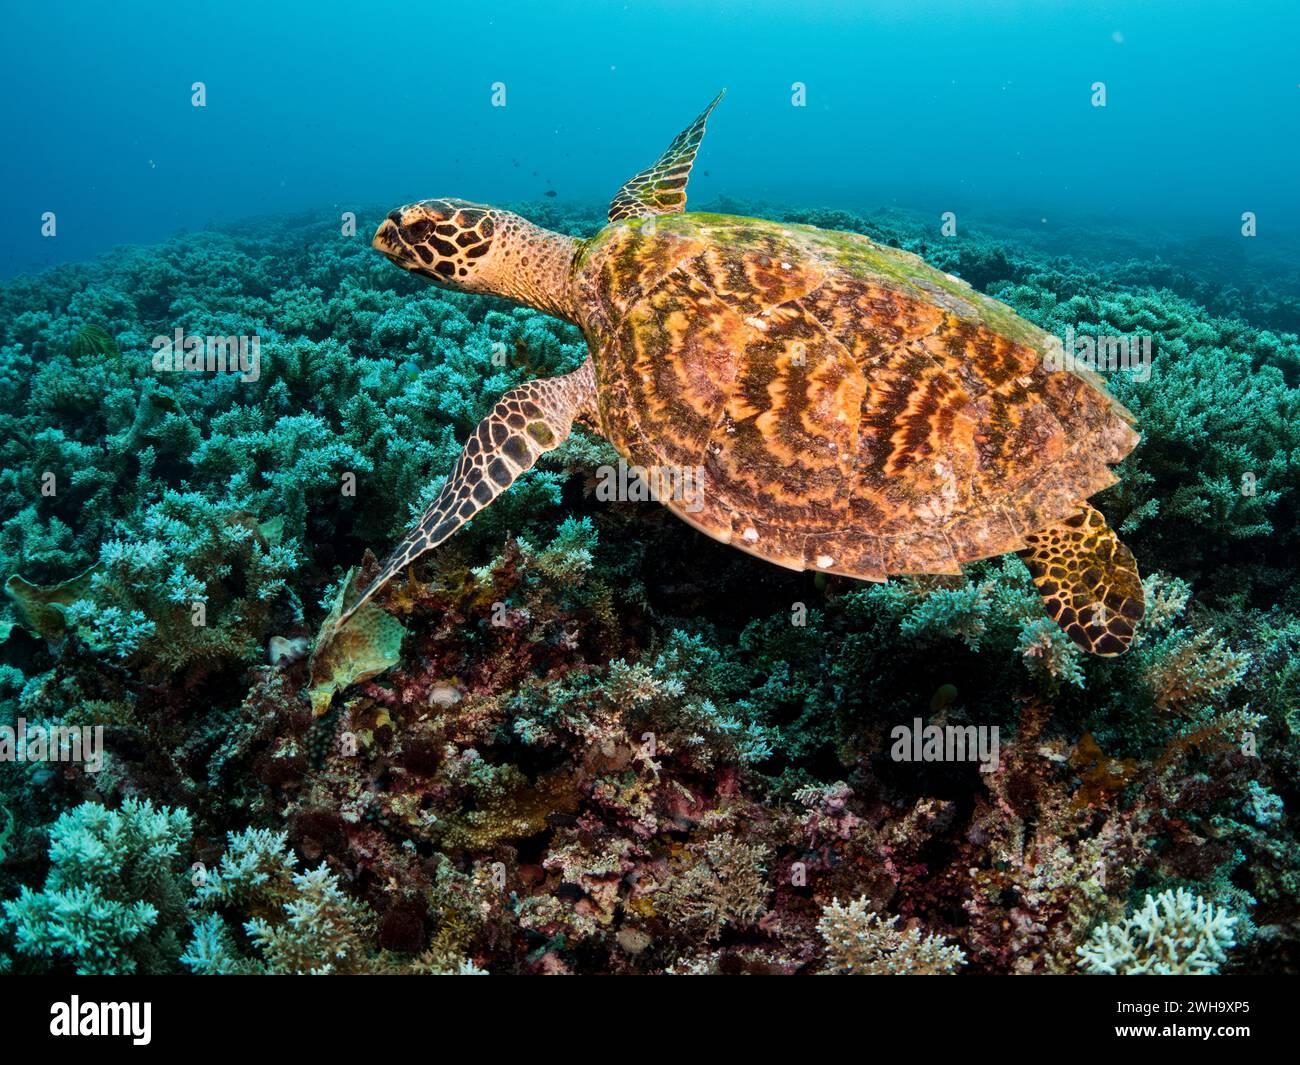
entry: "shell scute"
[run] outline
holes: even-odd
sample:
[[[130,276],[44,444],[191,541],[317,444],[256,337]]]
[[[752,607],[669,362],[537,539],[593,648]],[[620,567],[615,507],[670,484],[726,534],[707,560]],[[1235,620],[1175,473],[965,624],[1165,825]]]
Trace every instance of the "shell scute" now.
[[[861,374],[833,340],[810,320],[797,304],[785,303],[771,309],[764,317],[765,327],[737,337],[734,383],[722,417],[711,436],[705,463],[708,484],[718,484],[742,510],[775,509],[781,519],[811,530],[841,521],[849,500],[843,488],[854,464],[857,409],[866,386]]]
[[[821,285],[824,275],[795,246],[771,234],[765,234],[743,254],[734,254],[726,245],[708,246],[691,259],[688,268],[722,299],[737,310],[747,320],[761,321],[763,315],[772,308],[814,291]]]
[[[580,286],[581,295],[588,301],[597,300],[604,303],[605,318],[614,323],[621,321],[631,308],[653,291],[687,258],[700,252],[705,244],[689,235],[672,232],[657,220],[645,222],[638,220],[610,226],[602,233],[598,248],[588,258],[587,283]]]
[[[611,375],[622,383],[625,408],[643,433],[649,432],[657,443],[656,460],[677,465],[698,465],[734,385],[737,363],[731,348],[743,330],[735,316],[708,288],[690,275],[676,271],[630,309],[618,330],[619,342],[609,350]]]
[[[847,538],[840,529],[832,532],[806,536],[804,544],[805,568],[867,580],[882,581],[886,579],[885,542],[881,537],[863,533]]]

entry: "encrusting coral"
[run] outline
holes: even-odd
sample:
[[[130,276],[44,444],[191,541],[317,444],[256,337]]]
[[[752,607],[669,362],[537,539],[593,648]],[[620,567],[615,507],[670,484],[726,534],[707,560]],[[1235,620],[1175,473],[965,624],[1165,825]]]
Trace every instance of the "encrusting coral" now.
[[[1150,374],[1108,374],[1108,384],[1137,415],[1144,439],[1100,501],[1148,576],[1148,620],[1123,660],[1086,660],[1044,617],[1028,573],[1015,558],[975,564],[964,575],[863,584],[772,568],[700,536],[653,503],[603,498],[594,471],[618,460],[606,444],[578,431],[451,541],[392,583],[347,641],[331,649],[317,640],[348,585],[374,571],[366,546],[391,543],[438,490],[466,435],[507,387],[576,368],[586,347],[574,329],[527,310],[419,285],[319,218],[264,220],[9,281],[0,290],[0,556],[10,604],[0,620],[0,723],[104,727],[105,767],[3,761],[0,962],[18,971],[764,973],[855,971],[1066,972],[1149,964],[1144,927],[1187,919],[1212,929],[1200,953],[1159,948],[1166,963],[1291,971],[1300,948],[1300,853],[1293,820],[1300,760],[1300,544],[1300,344],[1286,273],[1255,270],[1238,306],[1182,259],[1106,263],[1082,249],[1068,260],[1026,234],[937,239],[927,218],[716,206],[860,232],[925,256],[1053,332],[1152,336]],[[179,328],[196,336],[258,335],[259,375],[155,371],[150,342]],[[999,729],[998,765],[893,760],[890,730],[918,719],[938,727]],[[551,229],[582,235],[601,218],[543,205],[528,214]]]

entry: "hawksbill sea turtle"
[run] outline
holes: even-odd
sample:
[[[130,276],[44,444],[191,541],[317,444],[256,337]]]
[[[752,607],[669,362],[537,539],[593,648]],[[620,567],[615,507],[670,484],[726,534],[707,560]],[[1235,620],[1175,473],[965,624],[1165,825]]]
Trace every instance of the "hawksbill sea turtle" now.
[[[454,199],[430,199],[392,211],[377,230],[372,244],[393,262],[446,288],[508,298],[575,324],[589,341],[590,357],[568,375],[528,382],[507,392],[473,433],[440,493],[338,622],[341,626],[400,570],[445,540],[568,436],[575,421],[604,436],[625,459],[642,470],[698,470],[704,491],[689,505],[671,494],[659,500],[703,533],[776,564],[878,582],[896,574],[960,574],[962,564],[1015,551],[1025,560],[1049,614],[1081,649],[1106,657],[1125,652],[1144,613],[1144,595],[1134,558],[1087,499],[1118,480],[1111,468],[1135,447],[1134,419],[1091,372],[1059,369],[1059,342],[1006,307],[915,256],[849,232],[685,210],[688,175],[718,96],[654,164],[619,189],[601,232],[585,240],[545,230],[508,211]]]

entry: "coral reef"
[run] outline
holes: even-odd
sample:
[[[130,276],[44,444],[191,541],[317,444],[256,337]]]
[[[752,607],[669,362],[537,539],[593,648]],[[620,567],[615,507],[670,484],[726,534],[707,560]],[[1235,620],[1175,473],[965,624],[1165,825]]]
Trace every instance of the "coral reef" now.
[[[1236,300],[1186,258],[1104,260],[1104,241],[1068,258],[1017,234],[935,238],[929,219],[719,203],[711,206],[857,231],[921,254],[1052,331],[1152,336],[1150,375],[1109,374],[1115,393],[1137,413],[1144,439],[1098,502],[1148,573],[1149,621],[1124,659],[1086,659],[1048,622],[1019,560],[990,560],[955,578],[896,579],[880,586],[781,570],[706,539],[652,503],[600,499],[593,471],[617,458],[605,443],[578,431],[457,536],[392,584],[340,644],[318,641],[345,593],[435,494],[469,430],[509,386],[576,367],[586,351],[575,329],[530,311],[425,287],[319,217],[261,220],[9,281],[0,290],[0,558],[9,600],[0,619],[0,724],[104,728],[105,767],[0,760],[0,969],[142,972],[793,973],[854,972],[1062,973],[1163,965],[1294,972],[1299,959],[1300,581],[1296,581],[1300,376],[1292,270],[1239,276]],[[260,337],[258,375],[155,370],[152,339],[186,334]],[[998,763],[894,761],[890,730],[919,720],[942,729],[998,729]],[[576,234],[593,232],[601,215],[547,204],[522,209],[541,224]],[[1178,945],[1182,921],[1202,930],[1201,951]]]

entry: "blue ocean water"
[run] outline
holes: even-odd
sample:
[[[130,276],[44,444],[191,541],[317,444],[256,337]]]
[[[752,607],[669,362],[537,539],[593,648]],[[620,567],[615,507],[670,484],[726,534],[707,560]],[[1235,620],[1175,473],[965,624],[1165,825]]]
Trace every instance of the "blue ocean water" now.
[[[1300,7],[1290,0],[1233,3],[1175,0],[1134,3],[920,0],[790,3],[774,0],[494,3],[451,7],[410,0],[119,4],[110,8],[69,0],[7,7],[1,50],[0,277],[99,254],[120,243],[148,243],[175,232],[266,213],[453,196],[486,202],[540,199],[603,202],[726,86],[690,188],[694,206],[721,195],[799,205],[866,209],[894,205],[971,222],[995,216],[1050,228],[1067,219],[1106,219],[1140,235],[1154,229],[1197,237],[1236,237],[1245,211],[1257,217],[1259,243],[1276,252],[1299,244],[1300,104]],[[57,236],[41,236],[44,212],[56,213]],[[192,106],[195,82],[205,86],[205,107]]]

